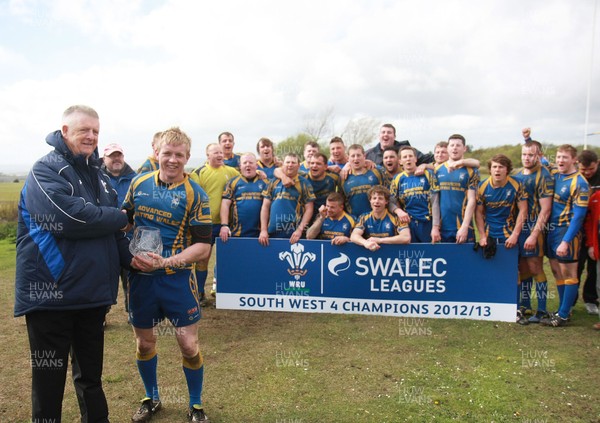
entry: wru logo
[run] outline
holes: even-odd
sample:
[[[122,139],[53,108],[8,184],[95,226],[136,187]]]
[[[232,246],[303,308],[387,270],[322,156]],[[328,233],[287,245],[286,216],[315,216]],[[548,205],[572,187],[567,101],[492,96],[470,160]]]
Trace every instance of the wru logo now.
[[[293,276],[297,281],[302,276],[306,275],[307,271],[304,267],[310,260],[312,262],[316,260],[316,254],[308,252],[304,252],[304,246],[299,243],[295,243],[290,248],[291,252],[279,252],[279,259],[282,261],[287,260],[291,268],[288,269],[288,273]]]

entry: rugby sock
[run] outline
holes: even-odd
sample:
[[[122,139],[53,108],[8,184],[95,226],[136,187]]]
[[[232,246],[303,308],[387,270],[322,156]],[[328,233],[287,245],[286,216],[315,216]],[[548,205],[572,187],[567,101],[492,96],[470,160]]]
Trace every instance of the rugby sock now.
[[[561,279],[557,279],[556,281],[556,285],[559,297],[559,308],[562,303],[563,296],[564,292],[564,287],[565,281]]]
[[[208,271],[206,270],[196,270],[196,274],[198,289],[200,293],[204,294],[205,292],[205,285],[208,273]]]
[[[156,350],[154,350],[147,354],[136,353],[137,362],[137,366],[145,388],[146,393],[146,397],[151,398],[155,401],[159,401],[159,394],[157,380],[157,363],[158,359]]]
[[[535,279],[536,281],[535,288],[536,286],[537,306],[537,310],[541,312],[546,312],[548,291],[547,286],[547,282],[545,272],[540,274],[536,275]]]
[[[531,309],[531,293],[532,289],[533,279],[531,275],[527,274],[527,277],[521,280],[521,305],[527,309]]]
[[[559,309],[559,316],[565,319],[569,317],[570,311],[574,302],[574,301],[578,294],[578,278],[568,278],[564,280],[564,291],[563,295],[564,297]]]
[[[195,405],[202,405],[201,397],[202,393],[204,369],[203,364],[203,358],[199,351],[195,357],[189,358],[183,357],[182,363],[184,374],[185,375],[190,399],[189,400],[189,406],[192,407]]]

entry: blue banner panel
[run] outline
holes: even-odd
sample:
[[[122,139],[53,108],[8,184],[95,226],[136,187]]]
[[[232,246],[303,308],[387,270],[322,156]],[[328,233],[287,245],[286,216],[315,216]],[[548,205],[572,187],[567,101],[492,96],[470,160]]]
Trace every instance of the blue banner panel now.
[[[217,308],[249,310],[362,314],[408,317],[475,319],[514,322],[516,314],[518,250],[499,246],[496,255],[490,259],[483,258],[481,251],[475,252],[472,245],[438,244],[382,245],[380,250],[372,252],[351,243],[335,247],[328,241],[304,240],[292,245],[288,240],[271,239],[268,247],[261,246],[256,238],[230,238],[226,244],[217,239]]]

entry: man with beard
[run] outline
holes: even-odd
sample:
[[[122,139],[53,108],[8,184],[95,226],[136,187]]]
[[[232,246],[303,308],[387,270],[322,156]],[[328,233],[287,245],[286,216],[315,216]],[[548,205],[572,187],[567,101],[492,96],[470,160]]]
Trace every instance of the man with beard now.
[[[380,169],[383,177],[383,184],[386,188],[390,189],[391,184],[395,177],[402,171],[400,162],[399,157],[399,152],[393,147],[386,147],[383,153],[383,163]]]
[[[537,299],[537,312],[529,318],[528,323],[539,323],[541,319],[547,316],[546,306],[548,293],[547,284],[547,278],[543,268],[544,243],[546,228],[552,205],[552,197],[554,193],[554,179],[540,161],[541,153],[541,145],[536,141],[528,141],[522,147],[521,160],[524,167],[515,176],[522,184],[527,195],[528,205],[528,212],[521,232],[519,236],[519,272],[520,302],[523,306],[520,313],[524,318],[526,310],[531,309],[532,278],[535,278],[535,291]],[[524,320],[517,323],[527,324]]]
[[[118,144],[112,143],[105,147],[103,154],[103,163],[102,168],[110,179],[112,186],[117,193],[119,208],[123,203],[124,199],[132,179],[138,174],[125,162],[123,148]],[[120,277],[124,296],[124,301],[125,311],[128,312],[128,302],[127,298],[128,286],[127,269],[122,268]]]

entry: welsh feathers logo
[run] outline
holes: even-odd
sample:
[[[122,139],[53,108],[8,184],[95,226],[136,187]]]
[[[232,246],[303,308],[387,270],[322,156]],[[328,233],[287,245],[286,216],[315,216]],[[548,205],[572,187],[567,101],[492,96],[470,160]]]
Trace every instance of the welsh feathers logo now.
[[[339,257],[331,259],[328,264],[328,269],[334,276],[339,276],[339,272],[345,271],[350,267],[351,261],[349,257],[346,254],[340,253]]]
[[[288,273],[293,276],[297,281],[302,276],[306,275],[307,271],[304,267],[309,261],[312,262],[316,260],[316,256],[314,253],[304,252],[304,245],[297,243],[290,246],[291,252],[279,252],[279,259],[282,261],[286,260],[290,266],[288,269]]]

